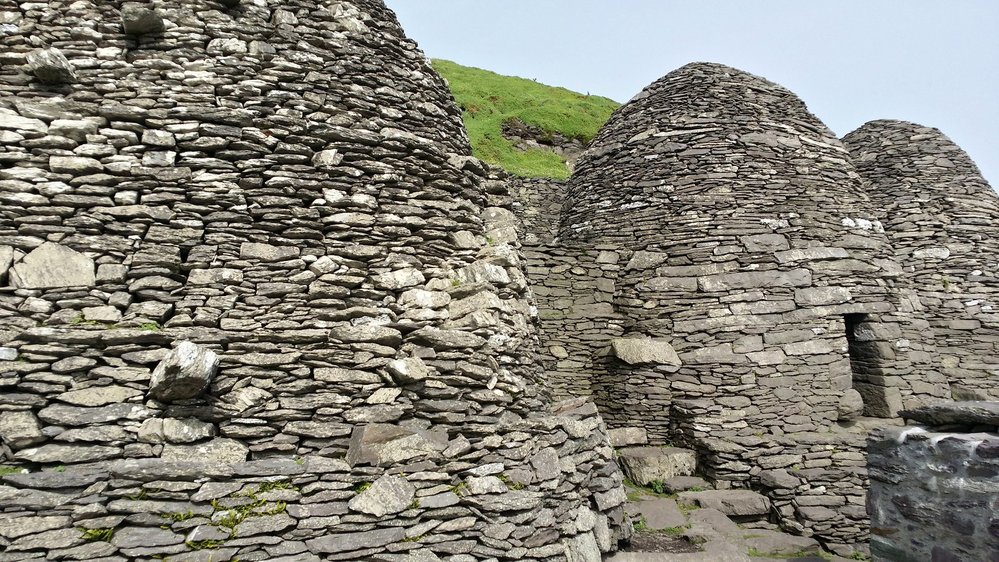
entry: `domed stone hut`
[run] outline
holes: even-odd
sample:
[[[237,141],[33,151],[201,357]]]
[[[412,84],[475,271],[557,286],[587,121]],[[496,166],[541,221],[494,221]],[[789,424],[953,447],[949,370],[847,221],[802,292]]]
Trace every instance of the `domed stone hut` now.
[[[482,164],[472,158],[458,110],[445,85],[380,0],[345,2],[208,1],[104,2],[57,1],[16,5],[0,18],[0,455],[25,471],[0,476],[0,548],[30,556],[136,559],[184,554],[182,560],[364,558],[411,553],[422,560],[473,553],[477,560],[505,555],[526,560],[597,559],[631,531],[623,512],[624,493],[602,421],[591,403],[548,404],[537,362],[529,296],[510,210],[492,205]]]
[[[999,257],[999,199],[968,155],[940,131],[913,123],[886,120],[868,123],[844,138],[902,268],[903,287],[915,330],[909,338],[914,346],[919,346],[925,385],[934,385],[941,397],[960,399],[999,399],[996,380],[999,369],[999,312],[999,279],[996,274]]]
[[[694,427],[715,426],[712,435],[750,435],[757,432],[813,431],[831,422],[861,414],[853,379],[864,385],[874,368],[906,368],[892,356],[892,366],[866,367],[859,357],[851,370],[851,346],[859,346],[851,334],[863,325],[871,333],[890,333],[894,327],[895,304],[887,286],[897,272],[887,242],[843,145],[791,92],[761,78],[718,64],[691,64],[660,79],[619,110],[592,143],[568,185],[558,234],[564,243],[616,244],[636,252],[620,273],[614,305],[627,320],[626,336],[665,340],[677,351],[676,372],[658,383],[672,389],[673,431],[693,440],[705,432]],[[611,371],[601,392],[612,392],[619,375]],[[878,410],[882,398],[871,392],[869,410]],[[597,397],[611,410],[615,401]]]

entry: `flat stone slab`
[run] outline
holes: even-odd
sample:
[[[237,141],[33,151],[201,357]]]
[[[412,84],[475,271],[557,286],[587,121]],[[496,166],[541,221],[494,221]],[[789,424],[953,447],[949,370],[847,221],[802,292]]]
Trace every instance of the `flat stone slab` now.
[[[614,428],[608,430],[608,434],[611,445],[616,448],[639,445],[648,445],[648,439],[647,431],[645,428],[633,427],[626,427],[622,428]]]
[[[770,500],[761,494],[748,490],[710,490],[701,492],[684,492],[679,495],[679,501],[686,503],[693,504],[703,508],[715,509],[730,517],[766,516],[770,509]]]
[[[694,476],[679,476],[668,479],[663,483],[663,487],[666,493],[673,494],[689,491],[702,491],[709,490],[713,488],[711,484],[702,478]]]
[[[686,526],[687,520],[674,499],[658,498],[638,502],[630,506],[638,518],[644,520],[646,527],[651,530],[671,529]]]
[[[654,482],[663,482],[677,476],[690,476],[696,471],[696,453],[690,450],[670,447],[631,447],[619,450],[619,463],[626,476],[640,486],[647,486]]]
[[[960,425],[982,425],[999,426],[999,402],[973,401],[947,402],[925,406],[912,410],[906,410],[899,412],[902,418],[926,425],[933,426]]]
[[[818,542],[814,538],[791,535],[775,531],[750,529],[746,529],[742,540],[748,549],[752,549],[763,555],[781,558],[795,554],[817,554],[821,549]]]

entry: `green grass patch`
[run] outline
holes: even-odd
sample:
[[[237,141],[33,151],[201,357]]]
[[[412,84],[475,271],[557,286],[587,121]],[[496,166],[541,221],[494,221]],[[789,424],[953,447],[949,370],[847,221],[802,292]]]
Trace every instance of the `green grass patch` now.
[[[505,76],[484,70],[460,65],[450,61],[437,59],[433,61],[433,68],[449,82],[451,91],[462,110],[465,125],[470,137],[474,155],[489,164],[499,166],[515,176],[567,179],[569,172],[563,159],[552,152],[540,150],[519,151],[502,133],[503,124],[517,120],[539,130],[548,138],[557,134],[586,143],[591,140],[620,104],[607,98],[587,95],[521,78]]]
[[[0,476],[17,473],[23,472],[24,470],[23,468],[8,466],[0,466]]]
[[[88,542],[109,542],[113,539],[114,532],[114,528],[101,528],[99,529],[80,529],[82,533],[80,538]]]

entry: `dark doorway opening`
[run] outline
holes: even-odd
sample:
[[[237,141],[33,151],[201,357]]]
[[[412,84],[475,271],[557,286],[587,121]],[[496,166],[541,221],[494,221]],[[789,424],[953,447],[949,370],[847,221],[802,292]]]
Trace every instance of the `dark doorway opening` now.
[[[860,313],[844,314],[845,327],[854,389],[860,393],[864,403],[863,416],[888,418],[894,416],[887,394],[887,387],[885,386],[884,367],[891,358],[885,356],[892,350],[884,348],[889,342],[880,341],[868,314]]]

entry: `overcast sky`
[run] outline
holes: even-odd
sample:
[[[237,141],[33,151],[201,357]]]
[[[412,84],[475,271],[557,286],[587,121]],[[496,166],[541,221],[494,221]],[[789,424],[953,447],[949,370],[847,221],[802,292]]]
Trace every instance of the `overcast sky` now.
[[[693,60],[719,62],[757,74],[788,87],[804,100],[811,110],[841,136],[870,120],[885,118],[906,120],[937,127],[970,153],[995,189],[999,184],[999,67],[999,0],[494,0],[387,0],[410,36],[431,56],[624,101],[661,76]]]

